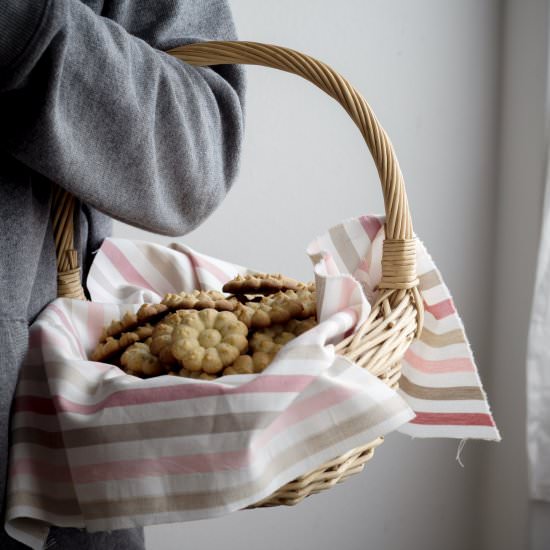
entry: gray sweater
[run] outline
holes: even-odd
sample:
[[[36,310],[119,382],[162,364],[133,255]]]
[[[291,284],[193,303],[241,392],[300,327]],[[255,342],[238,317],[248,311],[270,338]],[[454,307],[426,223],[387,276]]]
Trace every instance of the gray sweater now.
[[[17,370],[26,348],[28,323],[56,296],[56,264],[51,222],[52,181],[70,191],[79,200],[76,244],[86,272],[93,254],[110,231],[112,218],[161,234],[184,235],[203,221],[221,201],[235,178],[243,129],[244,74],[241,67],[193,68],[161,51],[184,43],[215,39],[235,39],[235,30],[226,0],[0,0],[0,496],[3,492],[8,407],[13,394]]]

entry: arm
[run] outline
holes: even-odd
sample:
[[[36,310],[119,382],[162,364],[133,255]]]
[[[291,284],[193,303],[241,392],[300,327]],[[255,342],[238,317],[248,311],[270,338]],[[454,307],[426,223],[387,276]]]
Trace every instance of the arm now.
[[[234,38],[233,23],[225,0],[205,2],[200,0],[129,0],[105,1],[100,16],[79,0],[2,0],[0,21],[0,146],[37,173],[67,189],[82,201],[119,220],[158,233],[180,235],[188,232],[204,220],[223,199],[235,177],[243,130],[242,102],[244,89],[242,68],[230,66],[217,69],[191,67],[161,51],[183,43],[201,40]]]

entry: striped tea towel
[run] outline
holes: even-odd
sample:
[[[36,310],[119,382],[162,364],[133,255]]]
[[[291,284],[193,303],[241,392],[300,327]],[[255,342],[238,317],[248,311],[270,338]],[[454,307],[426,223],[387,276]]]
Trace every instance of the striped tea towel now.
[[[421,241],[417,240],[417,270],[420,281],[419,290],[424,303],[425,312],[424,325],[420,338],[414,341],[408,349],[402,363],[402,376],[399,383],[399,393],[415,412],[415,417],[408,423],[400,427],[399,431],[415,437],[430,437],[475,438],[499,441],[500,437],[489,408],[462,322],[456,310],[450,293],[433,261]],[[328,230],[326,234],[316,239],[309,245],[307,252],[313,260],[323,254],[329,275],[349,274],[360,283],[371,304],[376,296],[376,287],[381,279],[381,260],[385,218],[378,216],[363,216],[342,223]]]
[[[368,317],[370,307],[359,282],[346,273],[327,276],[329,269],[321,259],[316,267],[322,322],[288,344],[262,374],[225,376],[214,382],[167,376],[145,379],[127,375],[117,367],[87,360],[105,324],[145,302],[158,302],[164,293],[195,289],[220,289],[224,282],[247,269],[197,253],[177,243],[169,247],[109,238],[95,257],[87,283],[94,302],[58,298],[43,311],[30,330],[29,351],[21,371],[13,409],[6,518],[6,531],[32,548],[41,548],[50,525],[81,527],[94,531],[208,518],[236,511],[267,497],[284,484],[334,458],[395,430],[415,416],[402,398],[375,377],[334,352],[332,344]]]

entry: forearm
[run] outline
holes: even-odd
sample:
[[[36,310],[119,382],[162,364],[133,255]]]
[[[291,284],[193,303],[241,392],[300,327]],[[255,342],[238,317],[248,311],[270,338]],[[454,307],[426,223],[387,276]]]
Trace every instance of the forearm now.
[[[201,222],[222,199],[235,177],[243,129],[242,106],[243,83],[240,68],[229,67],[217,72],[211,69],[190,67],[153,47],[145,41],[131,34],[115,21],[98,15],[78,0],[14,0],[17,5],[25,7],[35,29],[22,38],[25,45],[15,48],[0,44],[0,86],[1,146],[38,173],[66,188],[82,200],[115,218],[159,233],[184,234]],[[172,36],[173,44],[209,38],[203,29],[193,36]],[[0,29],[4,26],[14,35],[24,24],[0,19]],[[35,16],[39,6],[45,6],[42,18]],[[214,3],[217,10],[225,4]]]

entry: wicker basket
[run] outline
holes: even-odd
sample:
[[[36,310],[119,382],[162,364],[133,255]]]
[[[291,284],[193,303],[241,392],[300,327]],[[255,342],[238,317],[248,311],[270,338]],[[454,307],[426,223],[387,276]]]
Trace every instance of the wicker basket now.
[[[375,162],[382,186],[386,215],[385,235],[382,259],[382,279],[379,285],[379,295],[369,317],[357,332],[338,344],[337,351],[376,376],[392,388],[397,387],[401,372],[400,361],[411,342],[421,331],[423,319],[423,306],[417,289],[418,281],[416,273],[416,246],[402,174],[389,139],[363,97],[341,76],[325,64],[301,53],[282,47],[250,42],[208,42],[177,47],[166,52],[190,64],[198,66],[225,64],[250,64],[270,67],[297,74],[308,80],[339,102],[360,129]],[[268,497],[250,507],[297,504],[307,496],[328,488],[361,471],[384,438],[380,437],[366,445],[354,449],[285,485]],[[54,198],[54,229],[58,263],[58,296],[86,299],[80,281],[80,270],[73,240],[74,197],[58,188]]]

